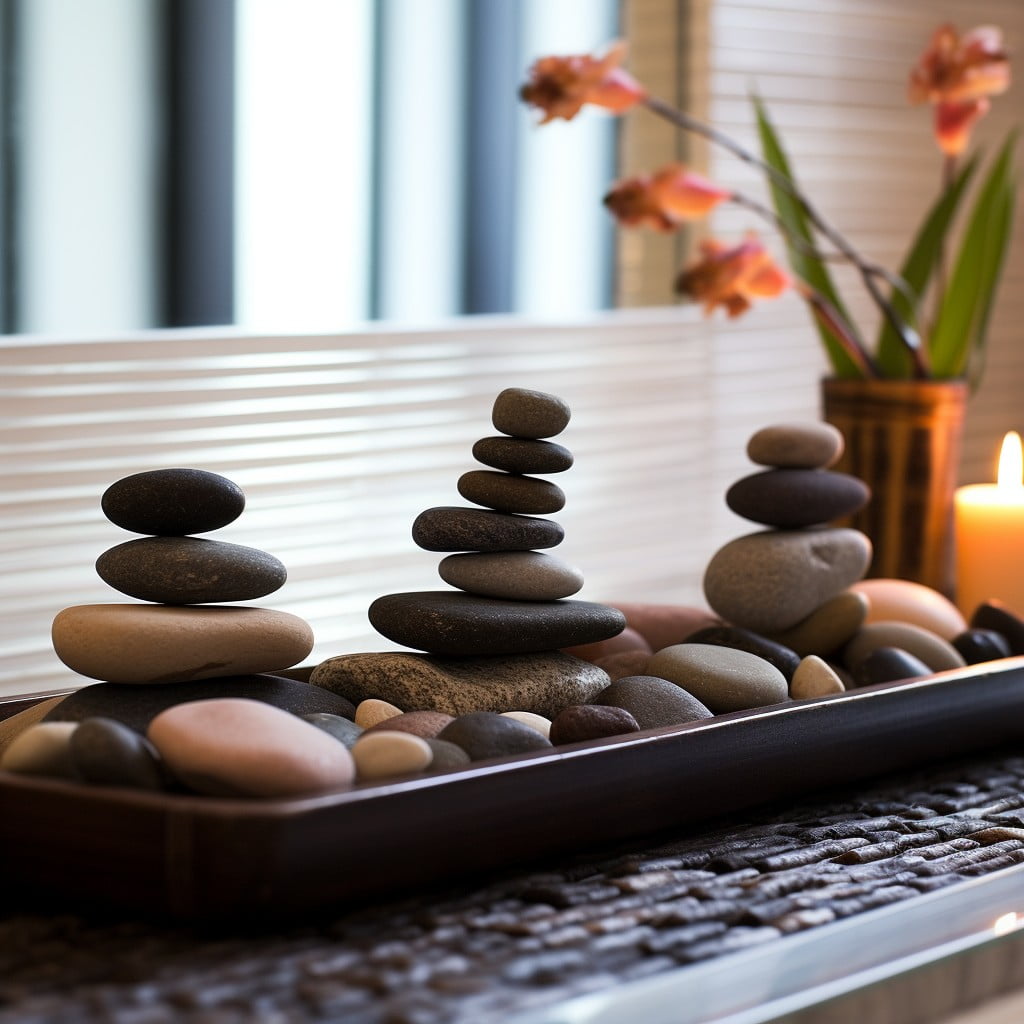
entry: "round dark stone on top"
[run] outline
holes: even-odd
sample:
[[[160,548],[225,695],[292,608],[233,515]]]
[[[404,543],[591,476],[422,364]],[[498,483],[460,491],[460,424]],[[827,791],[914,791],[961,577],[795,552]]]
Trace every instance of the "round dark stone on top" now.
[[[355,713],[353,702],[320,687],[269,674],[253,674],[167,684],[141,684],[99,683],[86,686],[70,694],[48,712],[44,721],[80,721],[93,717],[106,717],[122,723],[143,734],[155,716],[168,708],[185,702],[225,697],[246,698],[269,704],[299,716],[322,712],[352,719]]]
[[[103,580],[118,591],[140,600],[176,605],[218,603],[252,600],[274,592],[282,586],[288,576],[285,566],[274,556],[255,548],[192,537],[151,536],[125,542],[107,550],[96,561],[96,571]]]
[[[861,480],[847,474],[824,470],[783,468],[758,472],[736,481],[726,492],[726,503],[733,512],[754,522],[786,529],[799,528],[828,522],[856,512],[866,504],[870,496],[870,490]]]
[[[526,476],[486,470],[474,470],[463,474],[458,480],[457,487],[460,495],[467,500],[503,513],[541,515],[559,512],[565,506],[565,495],[561,488],[549,481]]]
[[[481,438],[473,445],[472,454],[477,461],[496,469],[511,473],[530,474],[545,474],[563,472],[572,467],[574,458],[570,450],[562,445],[548,441],[502,436]]]
[[[742,651],[755,655],[770,663],[782,673],[787,682],[791,682],[794,674],[801,661],[800,655],[784,645],[746,629],[729,625],[717,625],[703,628],[687,636],[684,642],[720,646]]]
[[[439,655],[457,656],[521,654],[549,651],[610,638],[625,628],[625,618],[618,610],[601,604],[570,600],[538,602],[497,599],[450,591],[429,591],[386,595],[374,601],[368,611],[370,622],[385,637],[406,647]]]
[[[540,732],[518,721],[493,712],[479,711],[459,716],[442,730],[437,738],[442,741],[452,743],[464,750],[471,760],[475,761],[512,756],[551,748],[552,744]]]
[[[1024,655],[1024,621],[1002,602],[993,599],[981,604],[973,613],[969,621],[970,628],[988,629],[999,633],[1006,639],[1012,655]]]
[[[499,393],[494,402],[492,420],[495,429],[504,434],[519,438],[540,439],[551,437],[563,431],[568,424],[571,416],[570,409],[564,401],[556,396],[541,392],[522,388],[508,388]]]
[[[424,550],[450,552],[475,551],[485,552],[522,551],[553,547],[561,543],[565,530],[555,521],[464,507],[434,507],[421,512],[413,523],[412,536],[415,543]]]
[[[123,529],[142,534],[164,536],[182,536],[216,530],[234,521],[243,511],[245,503],[244,493],[234,482],[213,472],[190,468],[173,468],[142,472],[120,479],[108,487],[101,499],[102,510],[109,520]]]

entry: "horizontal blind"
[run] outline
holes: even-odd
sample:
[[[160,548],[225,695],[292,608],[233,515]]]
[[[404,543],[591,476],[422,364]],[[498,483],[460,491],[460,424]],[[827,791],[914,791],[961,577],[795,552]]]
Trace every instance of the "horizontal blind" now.
[[[780,360],[765,342],[786,334],[785,317],[777,307],[753,331],[749,323],[714,332],[689,309],[606,314],[574,327],[471,317],[432,331],[373,330],[343,335],[249,336],[232,331],[166,331],[106,340],[62,341],[9,337],[0,341],[0,693],[37,691],[83,683],[58,662],[49,645],[49,626],[58,609],[72,604],[128,600],[101,583],[92,566],[100,553],[131,536],[105,520],[98,505],[104,488],[124,475],[152,468],[195,465],[233,478],[247,493],[247,509],[238,521],[209,536],[268,550],[286,563],[290,577],[282,590],[255,603],[306,617],[318,638],[312,661],[346,652],[392,649],[367,623],[366,607],[383,593],[444,587],[436,572],[439,555],[420,550],[411,542],[411,522],[427,506],[465,504],[455,489],[459,475],[474,466],[471,444],[489,433],[492,400],[503,387],[524,386],[562,395],[573,409],[573,420],[559,439],[574,451],[577,465],[557,479],[569,501],[557,518],[567,533],[557,553],[582,569],[586,580],[581,598],[701,602],[700,578],[711,553],[745,526],[724,507],[724,489],[749,468],[743,450],[746,436],[765,422],[813,415],[814,373],[802,359]]]

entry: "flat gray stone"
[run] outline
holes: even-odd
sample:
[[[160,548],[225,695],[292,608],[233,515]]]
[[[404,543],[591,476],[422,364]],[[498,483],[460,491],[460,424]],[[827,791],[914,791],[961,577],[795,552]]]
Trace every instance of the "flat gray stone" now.
[[[756,473],[737,480],[726,492],[726,503],[733,512],[751,521],[781,528],[798,528],[827,523],[857,512],[868,502],[870,491],[866,484],[851,475],[827,470],[779,468]]]
[[[301,718],[332,736],[337,740],[350,749],[364,731],[363,727],[348,718],[339,715],[322,712],[315,712],[308,714],[300,715]]]
[[[192,537],[153,536],[125,542],[107,550],[96,561],[96,571],[104,582],[124,594],[145,601],[179,605],[236,602],[256,599],[278,590],[287,579],[287,569],[277,558],[261,550],[245,546]]]
[[[570,409],[562,399],[546,393],[522,388],[509,388],[502,391],[495,399],[492,415],[492,421],[495,429],[504,434],[519,438],[540,439],[551,437],[563,431],[569,422],[571,414]]]
[[[870,564],[872,545],[864,534],[848,528],[818,528],[792,531],[765,531],[736,538],[717,551],[708,564],[704,578],[704,593],[711,608],[727,622],[767,635],[790,629],[822,604],[861,578]]]
[[[763,465],[778,467],[807,468],[823,468],[833,465],[840,457],[844,449],[844,439],[842,433],[833,425],[823,422],[777,424],[768,426],[757,431],[748,442],[747,453],[751,461]]]
[[[568,597],[578,592],[584,584],[583,575],[578,569],[553,556],[533,551],[512,551],[508,552],[452,554],[441,560],[438,567],[440,577],[447,583],[465,592],[493,598],[533,601],[553,601]]]
[[[564,529],[557,523],[550,520],[464,507],[434,507],[419,513],[412,527],[412,539],[421,548],[431,551],[456,552],[470,551],[489,552],[541,549],[557,546],[564,539]]]
[[[473,445],[472,454],[477,461],[496,469],[511,473],[530,474],[548,474],[566,471],[573,465],[574,459],[571,451],[562,445],[549,441],[503,436],[481,438]]]
[[[345,654],[324,661],[312,672],[311,683],[357,702],[372,698],[384,699],[409,711],[432,710],[455,716],[478,710],[501,712],[511,710],[528,711],[552,718],[569,705],[587,703],[608,685],[609,677],[601,668],[559,652],[514,656],[447,659],[401,652]]]
[[[791,649],[751,631],[738,627],[726,625],[705,627],[686,637],[685,644],[708,644],[725,647],[753,654],[775,666],[787,680],[791,680],[800,662],[800,657]]]
[[[652,729],[704,720],[712,717],[712,711],[695,696],[676,684],[660,676],[646,675],[623,677],[612,683],[598,694],[592,703],[624,709],[632,715],[641,730]]]
[[[432,752],[432,760],[428,769],[431,773],[443,771],[459,770],[467,766],[470,762],[469,755],[460,747],[453,743],[434,737],[425,740]]]
[[[600,604],[574,600],[551,602],[510,601],[450,591],[427,591],[386,595],[375,600],[368,609],[369,621],[383,636],[406,647],[446,656],[500,655],[550,651],[606,639],[619,633],[625,627],[625,618],[619,610]]]
[[[565,506],[565,495],[561,488],[549,481],[532,477],[488,470],[472,470],[462,475],[457,482],[457,488],[461,496],[467,500],[503,513],[538,515],[551,514],[559,511]]]
[[[477,711],[460,716],[447,726],[437,738],[443,741],[453,743],[463,749],[472,761],[495,759],[551,749],[552,744],[536,730],[518,721],[488,711]]]
[[[700,643],[685,643],[665,648],[653,655],[647,665],[647,673],[669,680],[690,693],[716,714],[768,706],[786,701],[789,696],[787,679],[774,665],[747,651]]]
[[[101,507],[108,519],[116,525],[136,533],[155,535],[180,536],[216,530],[234,521],[244,510],[245,496],[237,484],[218,474],[194,468],[172,468],[146,471],[120,479],[106,489],[101,499]]]

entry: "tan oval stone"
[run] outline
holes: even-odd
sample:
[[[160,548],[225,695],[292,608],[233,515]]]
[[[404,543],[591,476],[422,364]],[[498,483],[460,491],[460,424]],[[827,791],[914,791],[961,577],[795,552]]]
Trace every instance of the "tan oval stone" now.
[[[560,558],[538,551],[508,551],[504,552],[477,552],[452,554],[442,559],[438,566],[439,576],[448,584],[464,591],[484,596],[512,600],[551,601],[569,597],[580,590],[584,581],[582,572]]]
[[[50,710],[58,705],[64,700],[64,696],[60,695],[37,703],[26,709],[0,722],[0,757],[13,741],[22,732],[43,719]]]
[[[823,422],[771,424],[755,432],[748,442],[747,453],[751,461],[763,465],[784,468],[825,468],[834,464],[842,454],[844,447],[844,438],[841,432],[831,424]]]
[[[873,578],[859,581],[851,589],[867,597],[869,602],[868,623],[888,621],[902,621],[924,628],[948,641],[952,640],[968,628],[964,616],[952,602],[936,590],[912,581],[896,579]]]
[[[849,587],[863,576],[871,560],[871,543],[865,535],[853,529],[827,527],[818,529],[768,530],[736,538],[717,551],[708,564],[704,578],[705,595],[712,609],[728,622],[761,633],[773,634],[792,628],[827,600]]]
[[[500,713],[504,716],[520,722],[534,729],[546,738],[550,738],[551,720],[535,713],[524,711],[509,711]]]
[[[70,738],[78,724],[70,722],[40,722],[25,729],[10,743],[0,760],[0,770],[21,774],[45,776],[70,779],[76,777],[70,752]]]
[[[419,710],[390,716],[364,731],[400,731],[410,733],[424,739],[434,738],[454,720],[452,716],[440,712],[425,710]]]
[[[802,659],[795,672],[790,684],[790,696],[794,699],[803,699],[833,695],[845,692],[844,683],[830,665],[817,655],[808,655]]]
[[[97,604],[68,607],[55,616],[51,636],[56,654],[71,670],[95,679],[119,683],[169,683],[245,674],[268,673],[297,664],[310,653],[313,645],[313,631],[304,620],[292,614],[267,608],[228,606],[174,606],[131,604]]]
[[[361,735],[352,748],[352,755],[355,762],[358,781],[371,781],[412,774],[426,770],[431,764],[433,757],[431,746],[422,738],[405,732],[381,730]]]
[[[175,705],[155,717],[146,734],[175,776],[197,791],[208,795],[287,798],[341,789],[352,783],[355,773],[354,760],[346,747],[327,733],[289,713],[260,702],[242,698],[218,698]]]
[[[744,651],[709,644],[685,643],[665,648],[653,655],[647,665],[647,674],[668,680],[690,693],[716,714],[772,705],[786,701],[789,697],[787,681],[780,671],[764,659]]]
[[[903,650],[917,658],[935,672],[963,667],[966,661],[950,643],[931,631],[910,623],[894,621],[867,623],[844,648],[843,661],[852,671],[874,650],[881,647],[894,647]]]
[[[364,729],[370,729],[390,718],[399,716],[403,713],[401,709],[387,701],[375,698],[368,698],[363,700],[357,705],[354,717],[355,723]]]
[[[860,584],[856,584],[850,590],[844,591],[823,603],[806,618],[790,629],[773,635],[769,638],[788,647],[802,657],[809,655],[827,656],[838,650],[850,640],[867,619],[869,608],[868,597],[854,589]]]

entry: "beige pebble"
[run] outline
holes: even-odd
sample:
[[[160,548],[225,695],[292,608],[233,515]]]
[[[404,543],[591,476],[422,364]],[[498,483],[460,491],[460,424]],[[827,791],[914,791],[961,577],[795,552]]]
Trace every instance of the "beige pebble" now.
[[[870,605],[866,622],[897,621],[907,622],[926,629],[948,641],[952,640],[968,628],[964,616],[950,600],[936,590],[912,581],[896,579],[873,578],[857,582],[851,589],[867,597]]]
[[[797,468],[823,468],[833,465],[840,457],[844,449],[844,437],[838,429],[829,423],[816,422],[774,424],[760,429],[750,438],[747,448],[748,457],[755,463],[774,467]]]
[[[404,732],[381,730],[361,735],[352,748],[352,755],[355,762],[358,781],[380,780],[425,771],[430,765],[434,756],[431,747],[423,738]]]
[[[70,607],[59,612],[52,625],[52,641],[58,657],[74,671],[91,678],[118,683],[170,683],[234,675],[270,672],[297,664],[311,652],[314,636],[308,623],[293,614],[267,608],[232,606],[178,606],[135,604],[96,604]]]
[[[242,698],[214,698],[180,704],[161,712],[152,721],[146,734],[175,776],[196,791],[216,796],[294,797],[342,789],[352,782],[355,772],[353,759],[347,748],[325,732],[295,716],[265,703]]]
[[[0,721],[0,755],[1,757],[13,740],[29,727],[41,721],[49,711],[64,700],[64,695],[59,695],[39,702],[10,717]]]
[[[855,587],[842,592],[824,602],[806,618],[790,629],[770,636],[770,638],[794,651],[802,657],[810,655],[826,656],[838,650],[850,640],[867,619],[869,608],[869,601],[866,595],[857,591]]]
[[[370,729],[390,718],[403,714],[402,710],[390,702],[374,698],[369,698],[362,701],[357,705],[354,717],[355,723],[365,729]]]
[[[535,713],[523,711],[511,711],[502,713],[504,717],[510,718],[520,722],[534,729],[546,738],[550,738],[551,720]]]
[[[803,658],[795,671],[790,684],[790,695],[794,700],[833,695],[845,692],[844,683],[830,665],[817,655],[809,655]]]
[[[917,658],[935,672],[963,667],[966,661],[950,643],[931,631],[907,622],[890,621],[866,624],[844,648],[843,663],[853,671],[873,650],[882,647],[897,647]]]
[[[30,726],[13,739],[0,760],[0,770],[22,774],[47,776],[61,778],[76,778],[70,751],[70,738],[78,724],[70,722],[41,722]]]

